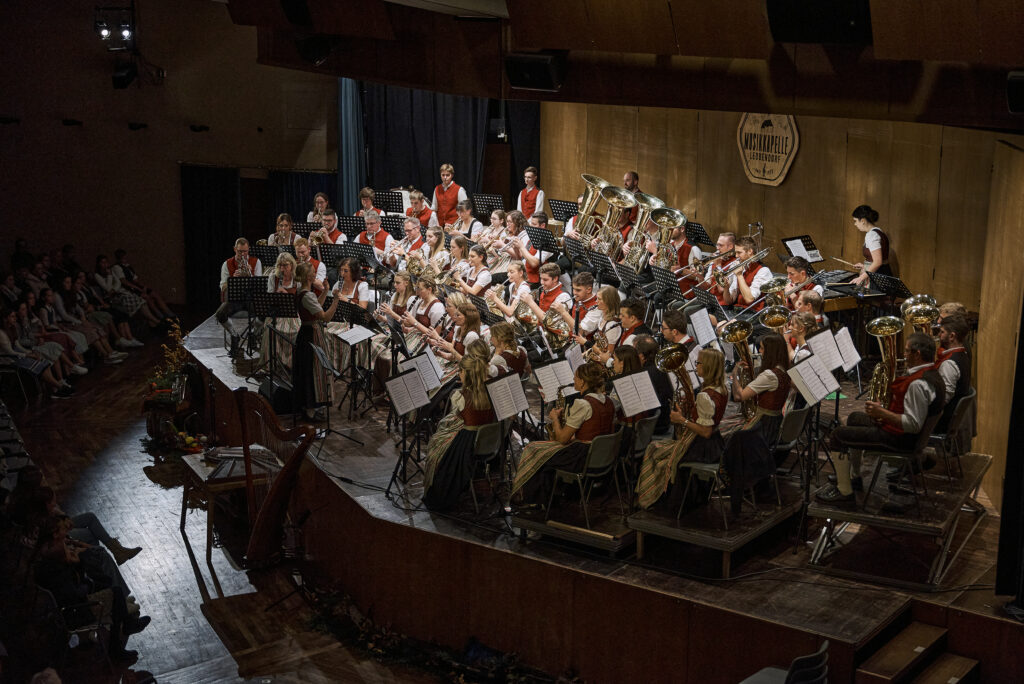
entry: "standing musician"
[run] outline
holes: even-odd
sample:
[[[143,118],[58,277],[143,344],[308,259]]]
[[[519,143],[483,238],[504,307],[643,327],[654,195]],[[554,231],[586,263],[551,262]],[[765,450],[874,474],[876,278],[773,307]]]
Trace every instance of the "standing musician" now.
[[[836,462],[835,485],[817,492],[816,497],[819,501],[834,504],[855,504],[854,489],[863,489],[860,471],[862,450],[908,451],[914,448],[920,431],[929,417],[940,413],[945,403],[945,391],[943,379],[935,367],[935,341],[925,333],[915,332],[906,338],[904,349],[907,373],[893,381],[891,388],[891,399],[886,409],[874,401],[866,401],[865,412],[854,412],[848,417],[846,425],[835,428],[831,437],[833,452],[848,452],[839,455]]]
[[[274,292],[294,294],[297,288],[295,277],[296,259],[290,254],[286,252],[281,252],[278,256],[274,267],[268,275],[267,288],[267,292]]]
[[[724,416],[728,400],[724,374],[724,356],[721,351],[710,348],[700,350],[695,366],[695,374],[702,380],[700,389],[694,398],[694,406],[682,407],[675,405],[670,415],[670,422],[683,428],[682,434],[673,441],[657,441],[650,444],[645,452],[636,490],[640,509],[650,509],[676,480],[678,467],[684,455],[689,462],[718,463],[724,450],[724,442],[718,430],[718,426]]]
[[[936,355],[936,368],[942,378],[948,399],[941,418],[936,426],[935,432],[944,434],[948,431],[949,423],[959,401],[971,392],[971,358],[964,342],[969,331],[969,327],[966,318],[960,314],[947,314],[943,318],[939,328],[939,348]]]
[[[785,289],[786,305],[791,310],[796,310],[796,302],[801,292],[812,291],[822,297],[824,291],[822,286],[813,282],[809,275],[810,264],[804,257],[794,256],[786,260],[787,275],[790,285]]]
[[[312,286],[313,291],[318,294],[324,291],[326,287],[327,273],[325,265],[321,262],[311,257],[309,243],[306,238],[299,237],[295,241],[294,246],[296,254],[296,265],[303,263],[309,263],[314,272]]]
[[[532,371],[526,350],[517,343],[513,327],[508,322],[498,322],[490,328],[490,339],[493,346],[493,356],[489,364],[498,369],[498,376],[502,377],[515,373],[524,381],[528,379]]]
[[[440,225],[449,225],[454,223],[458,217],[456,210],[458,204],[469,200],[465,189],[460,186],[453,181],[454,173],[454,167],[449,163],[445,163],[440,166],[440,173],[441,183],[435,187],[430,207],[437,215],[437,220]],[[466,231],[461,231],[468,235]]]
[[[292,370],[293,399],[296,409],[301,410],[306,419],[316,419],[311,411],[325,399],[330,401],[329,388],[325,382],[325,374],[313,356],[312,343],[323,348],[322,326],[314,325],[317,321],[323,322],[332,320],[340,298],[336,298],[329,308],[325,311],[317,297],[309,290],[314,271],[308,263],[298,265],[296,272],[298,289],[295,295],[297,309],[299,313],[300,327],[295,339]]]
[[[423,227],[440,226],[437,215],[426,203],[424,194],[418,190],[414,190],[409,193],[410,208],[406,210],[405,214],[418,219]]]
[[[221,303],[215,314],[218,321],[227,328],[228,317],[246,307],[244,303],[231,303],[227,299],[228,278],[238,276],[262,276],[262,264],[258,259],[249,256],[249,242],[244,238],[237,238],[234,247],[234,256],[228,259],[222,264],[220,274],[220,289]]]
[[[486,299],[493,304],[504,314],[506,321],[515,323],[513,317],[523,295],[529,295],[531,291],[530,285],[525,280],[525,268],[521,261],[512,261],[508,267],[508,280],[505,285],[489,289],[486,293]]]
[[[324,241],[333,244],[338,244],[347,241],[347,236],[337,228],[337,216],[335,210],[331,209],[326,209],[322,217],[322,226],[319,232],[323,237]]]
[[[339,279],[332,289],[332,295],[338,300],[348,302],[368,310],[370,305],[369,288],[368,283],[361,277],[362,273],[358,259],[351,257],[339,259],[338,267]]]
[[[404,221],[403,226],[406,236],[401,240],[393,243],[387,252],[386,265],[392,269],[405,270],[408,257],[411,253],[420,252],[424,242],[419,222],[415,217],[407,217]]]
[[[363,217],[367,211],[372,211],[380,215],[384,213],[374,205],[375,199],[375,192],[372,188],[364,187],[359,192],[360,209],[353,215],[359,217]]]
[[[729,297],[736,306],[743,308],[750,306],[760,297],[761,287],[772,279],[772,272],[759,261],[753,261],[747,265],[743,271],[739,273],[733,282],[734,289],[730,290]],[[754,256],[756,251],[756,243],[752,237],[740,237],[735,241],[736,257],[739,261],[744,261]],[[752,310],[759,311],[764,308],[764,302],[760,301]]]
[[[298,236],[292,231],[293,225],[292,217],[287,213],[281,213],[277,218],[275,232],[268,237],[266,245],[273,246],[292,245]]]
[[[581,336],[589,341],[597,330],[601,320],[602,314],[598,306],[598,296],[593,292],[594,276],[590,273],[581,271],[572,279],[572,286],[574,303],[570,309],[558,304],[552,307],[569,325],[574,336]]]
[[[359,244],[372,245],[378,261],[383,261],[384,255],[392,246],[394,239],[387,231],[381,229],[381,220],[379,215],[375,212],[369,211],[364,214],[365,230],[358,235],[355,242]]]
[[[491,283],[491,274],[487,267],[486,258],[486,251],[481,245],[473,245],[470,249],[468,258],[469,262],[469,267],[464,280],[461,274],[455,273],[454,282],[457,288],[465,293],[478,296],[484,296]]]
[[[524,170],[524,179],[525,187],[519,194],[517,200],[517,210],[528,217],[539,211],[543,211],[545,200],[545,193],[537,185],[539,173],[536,167],[530,166]]]
[[[639,187],[639,176],[636,170],[628,171],[624,174],[623,181],[623,187],[635,195],[643,191]],[[635,205],[623,214],[627,215],[629,224],[635,223],[639,210],[639,205]]]
[[[306,222],[321,222],[324,211],[330,207],[330,202],[328,197],[324,192],[319,192],[314,195],[314,207],[307,215]]]
[[[542,320],[547,312],[553,305],[557,304],[567,308],[572,305],[572,297],[563,289],[560,279],[561,271],[557,264],[544,264],[539,268],[541,292],[536,302],[530,293],[524,294],[521,298],[537,317],[538,321]]]
[[[444,223],[446,232],[457,232],[472,240],[475,233],[476,235],[475,241],[479,242],[483,227],[482,223],[473,216],[471,201],[465,200],[459,202],[456,206],[455,212],[457,220],[452,223]]]
[[[853,224],[857,229],[865,234],[862,249],[864,263],[857,265],[861,273],[850,282],[856,285],[867,285],[868,279],[867,272],[874,272],[885,275],[893,275],[889,262],[890,242],[888,236],[875,225],[879,218],[879,213],[867,205],[860,205],[852,212]]]

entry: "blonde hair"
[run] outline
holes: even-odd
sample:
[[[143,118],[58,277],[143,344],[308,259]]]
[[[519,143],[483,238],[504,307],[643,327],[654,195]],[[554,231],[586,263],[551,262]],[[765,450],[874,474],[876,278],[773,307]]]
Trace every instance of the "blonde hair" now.
[[[948,302],[942,304],[939,308],[940,318],[952,314],[960,314],[966,316],[967,312],[966,308],[962,303],[956,302]]]
[[[412,294],[412,276],[407,270],[399,270],[394,277],[395,281],[400,280],[404,281],[408,286],[404,294],[404,297],[399,294],[396,289],[391,302],[392,306],[406,306]]]
[[[609,285],[605,285],[598,291],[598,296],[605,305],[607,311],[604,315],[607,321],[615,319],[619,316],[621,301],[617,288]]]
[[[295,269],[297,265],[296,258],[286,251],[279,254],[274,267],[274,273],[275,277],[280,276],[282,269],[282,265],[290,263],[293,270],[293,279],[295,274]]]
[[[303,237],[297,237],[294,242],[292,246],[296,248],[300,246],[309,246],[309,242],[307,238]]]
[[[440,167],[439,171],[442,172],[446,171],[450,173],[454,176],[454,168],[452,164],[448,163],[443,163]]]
[[[812,313],[804,311],[805,312],[795,312],[790,315],[789,321],[797,323],[803,327],[805,336],[817,330],[818,326],[816,316]]]
[[[724,355],[720,350],[709,348],[703,348],[698,355],[698,362],[700,360],[703,379],[701,387],[704,389],[708,388],[717,389],[725,393]]]
[[[466,355],[459,361],[459,367],[464,373],[464,379],[462,388],[463,396],[467,405],[475,409],[486,409],[491,407],[491,402],[485,384],[489,377],[489,362],[476,356]]]
[[[522,274],[525,279],[526,274],[525,265],[522,261],[518,260],[513,260],[515,261],[510,261],[507,267],[507,272],[514,268]]]
[[[511,324],[505,321],[501,321],[490,327],[490,337],[493,343],[499,343],[505,348],[511,351],[517,350],[517,344],[514,330]]]
[[[418,190],[414,190],[409,193],[409,197],[410,201],[417,201],[417,200],[421,201],[425,199],[424,193]]]
[[[302,263],[297,265],[295,272],[295,278],[299,285],[298,286],[299,290],[307,289],[310,287],[314,274],[313,266],[307,262]]]
[[[434,246],[430,251],[427,258],[429,260],[436,256],[440,252],[445,250],[444,232],[442,228],[437,226],[427,228],[427,232],[428,236],[433,234],[438,238]]]

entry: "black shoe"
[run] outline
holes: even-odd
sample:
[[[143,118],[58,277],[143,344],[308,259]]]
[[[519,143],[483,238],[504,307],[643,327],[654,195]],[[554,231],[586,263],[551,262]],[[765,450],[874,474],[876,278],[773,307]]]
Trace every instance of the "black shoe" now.
[[[151,616],[142,616],[137,619],[126,621],[123,632],[128,636],[140,633],[151,623]]]
[[[863,492],[863,481],[862,477],[851,478],[851,486],[854,492]],[[827,475],[827,480],[829,484],[835,486],[837,481],[834,474]]]
[[[840,492],[837,487],[832,486],[816,493],[815,498],[820,502],[834,505],[839,504],[852,504],[856,502],[855,495],[852,493],[845,495]]]

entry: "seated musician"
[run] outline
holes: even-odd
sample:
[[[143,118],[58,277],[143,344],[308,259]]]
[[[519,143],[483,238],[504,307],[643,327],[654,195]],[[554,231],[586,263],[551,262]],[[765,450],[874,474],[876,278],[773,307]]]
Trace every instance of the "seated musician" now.
[[[736,275],[732,274],[727,277],[725,287],[720,287],[713,277],[714,272],[727,270],[736,263],[735,248],[735,235],[730,232],[722,232],[716,242],[716,255],[728,255],[724,260],[721,256],[711,261],[702,277],[706,282],[700,286],[714,296],[720,306],[730,306],[729,293],[737,289],[735,283]],[[699,301],[695,300],[684,306],[684,311],[691,316],[695,310],[703,307]],[[683,273],[688,272],[684,269]]]
[[[862,249],[864,262],[857,265],[861,273],[850,282],[856,285],[866,286],[869,282],[867,272],[874,272],[884,275],[894,275],[889,263],[890,242],[887,235],[875,225],[879,218],[879,213],[867,205],[860,205],[852,212],[853,224],[857,230],[864,233],[864,240]]]
[[[569,326],[574,336],[580,336],[588,340],[592,338],[601,321],[602,313],[598,306],[598,297],[593,291],[594,278],[591,273],[582,271],[572,278],[573,299],[575,303],[569,308],[559,304],[552,305],[552,309],[562,317]]]
[[[638,504],[643,509],[649,509],[666,493],[670,484],[675,483],[679,463],[684,461],[707,463],[718,463],[724,450],[724,443],[718,429],[728,402],[724,373],[724,354],[716,349],[706,348],[700,351],[695,364],[695,373],[702,382],[699,391],[694,398],[694,406],[680,406],[676,403],[670,415],[670,421],[683,429],[673,441],[657,441],[650,444],[645,453],[637,486]]]
[[[538,321],[542,320],[549,309],[556,304],[566,308],[570,307],[572,303],[572,298],[563,288],[560,281],[561,271],[557,264],[544,264],[539,269],[541,289],[539,296],[535,302],[533,295],[529,293],[522,295],[521,299],[533,312]]]
[[[772,332],[763,336],[759,344],[761,359],[761,364],[753,378],[745,385],[735,380],[732,387],[734,400],[745,402],[756,402],[756,412],[740,429],[732,434],[723,457],[723,466],[729,477],[729,489],[732,513],[739,514],[745,489],[774,473],[776,466],[772,449],[776,442],[782,422],[784,408],[790,396],[792,381],[787,372],[790,366],[789,348],[782,335]],[[742,361],[736,365],[737,370],[746,367]]]
[[[660,228],[657,223],[649,219],[642,228],[642,232],[633,235],[627,234],[622,247],[622,258],[619,263],[625,262],[627,258],[635,249],[652,254],[656,253]],[[635,232],[631,228],[630,233]]]
[[[456,206],[456,221],[452,224],[445,224],[446,226],[451,225],[451,230],[463,235],[469,239],[479,242],[483,229],[483,224],[472,215],[473,210],[472,203],[467,200],[459,202]]]
[[[528,295],[531,291],[530,285],[525,280],[525,267],[521,261],[513,261],[508,264],[508,282],[503,286],[490,288],[485,295],[488,302],[493,304],[502,312],[507,322],[514,323],[515,312],[523,295]]]
[[[322,309],[321,302],[310,290],[313,274],[310,264],[301,264],[296,269],[296,278],[298,286],[295,298],[301,324],[295,340],[292,368],[293,399],[295,407],[303,412],[304,417],[311,420],[317,417],[311,412],[326,401],[330,401],[329,388],[322,382],[327,375],[319,367],[319,363],[315,358],[311,344],[315,344],[323,348],[322,326],[313,325],[317,321],[331,321],[338,306],[340,298],[336,297],[331,305],[326,311]]]
[[[593,358],[600,361],[598,354],[612,349],[616,347],[621,335],[622,327],[620,319],[621,307],[621,299],[617,288],[610,285],[604,285],[598,293],[596,307],[600,315],[593,337],[594,344],[589,351]],[[587,344],[587,338],[578,334],[575,339],[580,344],[584,346]],[[604,339],[604,344],[598,346],[598,332]]]
[[[410,259],[422,258],[425,268],[430,266],[434,273],[438,274],[448,268],[450,261],[450,254],[446,248],[443,230],[439,227],[427,228],[425,242],[421,248],[419,257],[414,253],[410,255]]]
[[[324,211],[330,207],[330,202],[328,197],[324,192],[319,192],[314,195],[314,207],[307,215],[306,222],[321,222]]]
[[[321,262],[311,257],[311,252],[308,239],[300,237],[295,240],[294,246],[296,254],[296,265],[303,263],[309,263],[314,272],[312,287],[314,293],[319,294],[326,289],[327,279],[327,271],[325,265]]]
[[[376,317],[380,321],[385,325],[390,321],[401,321],[409,309],[410,305],[415,304],[416,298],[413,294],[412,276],[405,270],[396,273],[393,280],[394,292],[389,301],[380,304]],[[370,341],[369,367],[374,369],[380,387],[384,388],[384,383],[391,372],[391,337],[385,327],[385,331],[375,334]]]
[[[249,242],[244,238],[238,238],[234,246],[234,256],[223,262],[220,272],[220,282],[221,304],[215,314],[218,321],[226,328],[230,316],[245,308],[245,303],[232,303],[228,301],[227,296],[228,282],[229,278],[239,276],[262,276],[262,265],[259,260],[249,255]],[[235,334],[229,327],[228,332]]]
[[[485,384],[489,377],[487,362],[469,355],[459,362],[460,387],[452,392],[449,402],[449,412],[441,421],[427,444],[425,464],[423,504],[430,510],[439,511],[449,510],[455,507],[460,496],[467,491],[474,468],[474,449],[477,429],[497,421]]]
[[[369,285],[362,276],[362,271],[358,260],[352,257],[340,259],[338,265],[339,279],[332,289],[331,294],[337,299],[363,308],[368,310],[370,305]]]
[[[686,346],[688,350],[692,350],[695,340],[688,334],[689,322],[689,318],[682,310],[671,309],[664,312],[661,327],[661,332],[665,342],[674,344],[678,343]]]
[[[606,372],[603,366],[594,362],[586,362],[575,369],[573,386],[580,395],[567,401],[565,409],[559,408],[555,397],[546,397],[547,401],[557,404],[549,411],[551,440],[534,441],[524,447],[512,486],[512,495],[521,490],[525,503],[547,503],[553,484],[554,469],[581,469],[593,438],[615,432],[615,405],[605,393]]]
[[[946,316],[953,314],[957,314],[962,315],[966,320],[968,311],[962,303],[956,302],[947,302],[939,305],[939,315],[933,327],[941,325]],[[965,340],[961,340],[963,343]]]
[[[572,238],[579,239],[580,235],[575,229],[576,221],[578,214],[577,214],[570,217],[566,223],[563,233],[563,236]],[[582,206],[583,196],[582,194],[577,197],[576,203],[577,205],[577,212]]]
[[[524,178],[525,188],[521,191],[517,197],[517,203],[516,210],[520,212],[527,217],[531,216],[536,212],[544,210],[545,198],[544,191],[538,187],[538,183],[539,173],[536,167],[531,166],[524,169]]]
[[[876,402],[867,400],[864,412],[854,412],[848,417],[846,425],[837,427],[830,436],[834,454],[842,450],[836,461],[835,485],[818,492],[815,497],[822,502],[836,504],[855,504],[854,489],[862,489],[861,462],[862,450],[903,451],[912,450],[927,419],[940,413],[945,403],[945,387],[941,376],[935,368],[935,341],[925,333],[915,332],[906,337],[904,348],[907,374],[897,378],[891,385],[891,398],[887,408]]]
[[[439,226],[440,224],[436,213],[427,205],[424,194],[418,190],[414,190],[409,194],[410,204],[410,208],[405,211],[406,216],[417,218],[423,227]]]
[[[461,274],[455,274],[454,279],[455,286],[461,291],[468,294],[479,296],[484,296],[491,283],[491,274],[487,267],[487,256],[486,251],[481,245],[474,245],[470,248],[468,257],[469,267],[465,274],[464,279]]]
[[[651,335],[652,331],[646,326],[643,319],[645,307],[641,300],[634,298],[629,298],[621,303],[619,310],[619,317],[621,329],[617,340],[610,342],[608,349],[601,353],[596,353],[595,356],[598,361],[607,367],[611,368],[611,353],[620,346],[625,345],[634,346],[639,335]]]
[[[804,257],[794,256],[786,260],[787,275],[790,285],[785,289],[786,305],[790,310],[795,310],[797,299],[801,292],[812,291],[822,297],[824,292],[823,287],[813,282],[809,275],[810,264]]]
[[[742,309],[747,308],[761,297],[761,287],[772,279],[772,271],[758,261],[753,261],[747,265],[745,269],[734,278],[728,297],[736,306]],[[756,242],[751,237],[739,237],[735,242],[736,256],[741,262],[753,257],[756,252]],[[750,310],[759,311],[765,307],[762,300]]]
[[[506,253],[513,259],[522,261],[526,267],[527,281],[534,285],[539,284],[539,268],[540,262],[535,253],[531,254],[532,246],[529,241],[529,237],[525,230],[527,219],[523,213],[518,211],[511,211],[506,216],[506,226],[505,235],[492,241],[490,249],[496,253]],[[529,260],[524,259],[522,255],[528,255],[535,258]]]
[[[819,326],[813,314],[807,311],[796,311],[791,314],[788,321],[786,336],[789,342],[788,351],[791,367],[808,357],[812,353],[807,344],[807,339],[820,330]]]
[[[366,245],[372,245],[375,254],[378,261],[382,261],[385,253],[389,250],[394,242],[394,238],[386,231],[382,229],[380,216],[375,212],[366,212],[363,217],[365,222],[365,230],[358,235],[355,241],[356,243]]]
[[[375,206],[375,192],[372,188],[364,187],[359,192],[360,209],[353,215],[359,217],[363,217],[367,211],[373,211],[379,215],[383,214],[382,210]]]
[[[620,446],[620,458],[628,459],[632,452],[635,428],[636,422],[653,414],[653,411],[644,411],[629,417],[625,416],[620,399],[613,385],[609,393],[616,406],[616,419],[623,429],[622,439]],[[612,362],[611,377],[634,374],[643,370],[641,358],[636,348],[631,346],[622,346],[614,350],[611,358]],[[669,397],[672,392],[669,388]]]
[[[822,295],[813,289],[807,289],[800,291],[795,303],[795,311],[800,312],[806,312],[813,315],[819,328],[827,328],[829,325],[828,317],[823,314],[823,302]]]
[[[296,259],[290,254],[286,252],[281,252],[278,256],[274,267],[268,275],[267,288],[267,292],[281,292],[294,294],[296,291],[295,270],[296,266]]]
[[[936,367],[944,383],[944,388],[948,399],[942,415],[935,429],[936,433],[946,433],[951,419],[959,401],[971,392],[971,358],[964,341],[968,335],[969,327],[966,318],[960,314],[954,313],[943,316],[938,338],[940,346],[936,356]]]
[[[638,353],[642,369],[647,370],[656,393],[661,401],[661,411],[654,430],[655,434],[665,434],[669,427],[672,398],[674,390],[673,383],[668,374],[657,368],[656,363],[657,352],[662,346],[650,335],[639,335],[634,346]],[[629,348],[625,346],[618,349]]]
[[[464,236],[457,235],[451,238],[449,246],[449,267],[445,270],[450,270],[464,278],[470,267],[468,258],[470,249],[469,242]]]
[[[436,214],[438,223],[443,226],[451,225],[455,223],[459,217],[457,213],[457,205],[462,202],[468,201],[468,196],[464,188],[454,182],[454,167],[449,163],[445,163],[440,166],[440,173],[441,183],[435,187],[431,202],[430,207]],[[462,230],[465,235],[469,236],[468,231]]]
[[[453,325],[442,338],[431,340],[438,356],[456,362],[465,355],[467,346],[473,341],[480,338],[482,334],[482,326],[479,312],[473,304],[466,301],[464,297],[456,298],[449,296],[446,308]],[[453,306],[453,300],[460,302]]]
[[[267,241],[267,245],[273,246],[292,245],[298,236],[292,231],[293,225],[292,217],[287,213],[281,213],[277,218],[276,223],[275,232],[268,237]]]
[[[495,324],[490,329],[490,340],[493,347],[493,356],[490,361],[490,365],[497,368],[499,377],[515,373],[524,381],[529,378],[532,371],[526,350],[522,346],[518,345],[512,325],[504,321]]]
[[[337,216],[335,210],[327,208],[324,212],[322,219],[322,226],[319,231],[325,242],[332,244],[339,244],[347,241],[348,239],[344,233],[338,229],[338,225]]]
[[[424,243],[418,220],[412,217],[407,217],[403,224],[405,235],[401,241],[393,242],[386,256],[386,264],[390,269],[406,270],[409,255],[420,251]]]
[[[490,248],[493,242],[503,237],[506,232],[506,214],[504,210],[497,209],[491,212],[489,225],[478,234],[477,242],[486,248]]]
[[[406,345],[411,354],[417,354],[425,348],[428,338],[437,332],[439,326],[445,315],[445,307],[443,302],[436,297],[437,286],[433,278],[426,276],[421,276],[417,281],[415,287],[415,296],[409,300],[407,310],[402,319],[406,340]]]
[[[533,272],[539,275],[540,267],[546,263],[555,255],[549,252],[538,250],[531,242],[528,233],[524,227],[515,234],[516,240],[509,241],[509,252],[514,259],[522,260],[527,268],[528,280],[535,282],[530,276]],[[529,217],[528,224],[534,228],[547,230],[548,216],[542,212],[537,212]]]

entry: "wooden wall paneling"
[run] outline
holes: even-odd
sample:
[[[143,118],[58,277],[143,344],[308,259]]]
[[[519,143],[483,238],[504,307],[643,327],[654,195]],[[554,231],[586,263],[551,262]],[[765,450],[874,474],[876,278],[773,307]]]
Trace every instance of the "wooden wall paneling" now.
[[[876,58],[888,60],[903,60],[972,61],[978,58],[981,47],[978,42],[979,26],[978,3],[966,3],[959,0],[934,0],[926,4],[911,0],[896,1],[886,0],[871,0],[870,5],[873,46]]]
[[[625,172],[636,169],[638,157],[637,150],[637,129],[638,111],[636,107],[630,107],[599,105],[587,105],[586,172],[600,176],[614,185],[621,185]]]
[[[713,57],[729,57],[755,59],[767,59],[773,45],[763,0],[733,0],[727,3],[709,3],[704,0],[670,0],[672,18],[681,55],[699,55]]]
[[[546,0],[517,0],[508,3],[509,19],[512,49],[535,50],[544,49],[593,50],[593,38],[588,26],[587,9],[585,0],[561,0],[557,3]]]
[[[572,201],[584,190],[584,184],[580,177],[581,173],[597,173],[588,168],[586,155],[588,134],[588,105],[572,103],[546,103],[541,103],[540,145],[541,163],[541,185],[547,197]]]
[[[760,218],[764,213],[764,187],[749,182],[744,173],[736,140],[736,133],[741,115],[737,113],[701,111],[702,120],[699,159],[698,197],[700,204],[692,218],[704,225],[712,239],[716,239],[718,233],[728,231],[745,234],[747,224]]]
[[[939,188],[939,201],[936,225],[935,274],[932,293],[940,302],[960,301],[971,311],[978,311],[981,297],[979,276],[984,260],[988,217],[989,195],[992,179],[992,157],[995,143],[993,133],[953,127],[943,127]]]
[[[862,258],[863,235],[853,227],[850,213],[860,204],[868,204],[878,211],[880,227],[886,230],[889,224],[889,201],[890,191],[888,174],[890,163],[893,124],[889,122],[868,120],[849,120],[847,129],[846,182],[846,204],[843,233],[843,259],[856,263]]]
[[[796,124],[800,137],[800,147],[784,182],[777,187],[766,187],[763,220],[765,227],[765,236],[772,241],[772,253],[786,253],[780,238],[804,234],[810,235],[824,256],[838,256],[843,246],[843,230],[849,226],[842,218],[847,212],[845,205],[846,150],[844,121],[817,117],[796,117]],[[785,271],[772,255],[766,262],[774,271]],[[836,262],[827,262],[823,267],[827,269],[838,268]]]
[[[676,53],[677,47],[671,10],[666,0],[633,0],[626,10],[623,5],[602,0],[585,0],[589,33],[597,50],[669,55]]]
[[[886,230],[898,260],[900,277],[912,292],[931,292],[935,258],[936,224],[938,208],[939,177],[942,129],[938,126],[898,122],[893,124],[893,146],[889,169],[890,205],[888,217],[880,220],[882,229]]]
[[[689,218],[693,217],[699,206],[698,186],[701,113],[696,110],[669,109],[667,116],[668,130],[665,144],[666,150],[666,167],[654,171],[664,177],[666,186],[665,195],[660,197],[671,206],[680,210]]]
[[[1006,442],[1011,420],[1010,412],[1015,374],[1015,364],[1024,281],[1024,271],[1020,267],[1020,256],[1024,251],[1024,195],[1019,191],[1024,185],[1024,149],[999,141],[995,145],[982,282],[978,345],[978,375],[975,385],[979,388],[978,401],[977,436],[972,449],[993,455],[993,462],[983,481],[983,487],[998,510],[1001,505],[1006,458]]]
[[[668,187],[665,170],[669,163],[667,142],[669,133],[669,123],[672,110],[661,108],[638,107],[637,125],[636,170],[640,177],[640,186],[643,191],[668,202],[666,195]]]

